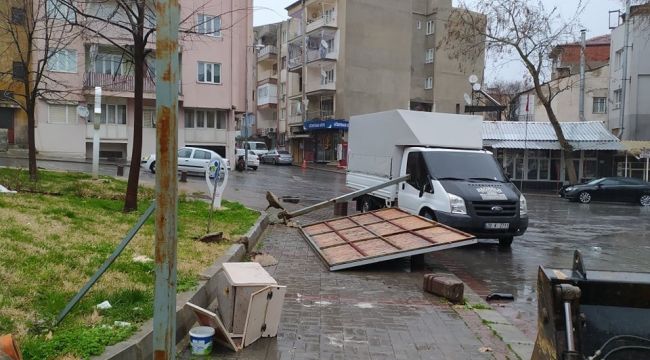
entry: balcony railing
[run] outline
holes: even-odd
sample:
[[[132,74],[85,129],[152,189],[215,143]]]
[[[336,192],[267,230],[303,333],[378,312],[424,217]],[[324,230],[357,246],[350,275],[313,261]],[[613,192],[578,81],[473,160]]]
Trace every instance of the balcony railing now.
[[[295,56],[297,57],[290,58],[288,61],[288,66],[290,69],[302,66],[303,61],[302,56]]]
[[[89,72],[84,74],[84,82],[83,84],[85,89],[93,88],[99,86],[105,91],[128,92],[135,92],[135,84],[134,77],[130,75],[118,75]],[[154,81],[152,78],[145,76],[143,91],[146,93],[155,93],[156,90]]]
[[[277,50],[276,46],[270,45],[266,45],[265,47],[258,51],[258,58],[265,57],[263,56],[270,55],[275,55],[277,54]]]
[[[308,33],[321,27],[326,26],[336,27],[337,26],[335,13],[327,16],[324,15],[319,18],[307,21],[306,32]]]
[[[272,84],[265,84],[258,87],[257,106],[271,105],[277,105],[277,86]]]
[[[320,48],[322,49],[314,50],[308,50],[307,55],[307,61],[310,62],[322,59],[336,59],[336,57],[337,53],[336,53],[335,49],[328,49]]]
[[[334,115],[333,110],[317,110],[315,111],[309,111],[307,114],[307,119],[311,120],[314,119],[320,119],[324,120],[333,119]]]

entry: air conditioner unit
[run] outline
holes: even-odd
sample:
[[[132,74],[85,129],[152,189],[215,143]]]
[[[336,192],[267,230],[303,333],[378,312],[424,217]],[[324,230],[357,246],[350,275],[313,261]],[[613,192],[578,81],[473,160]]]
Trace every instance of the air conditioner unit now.
[[[267,133],[275,133],[275,128],[267,128],[266,131],[267,129]]]

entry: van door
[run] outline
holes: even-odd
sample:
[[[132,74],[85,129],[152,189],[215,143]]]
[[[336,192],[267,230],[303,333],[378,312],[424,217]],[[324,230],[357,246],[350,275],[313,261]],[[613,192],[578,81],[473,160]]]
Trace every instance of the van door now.
[[[424,160],[421,152],[417,151],[408,153],[405,173],[411,175],[409,180],[401,184],[398,194],[398,203],[400,208],[414,214],[418,214],[425,195],[428,195],[431,190],[431,186]],[[421,190],[425,189],[425,186],[427,191],[423,191],[423,197],[420,196]],[[426,186],[427,182],[429,182],[429,186]]]

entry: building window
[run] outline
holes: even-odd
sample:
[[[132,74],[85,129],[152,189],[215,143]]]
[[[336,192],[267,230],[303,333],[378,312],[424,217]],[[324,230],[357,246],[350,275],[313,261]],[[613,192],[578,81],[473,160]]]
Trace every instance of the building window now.
[[[221,29],[221,21],[220,16],[212,16],[204,14],[199,14],[197,21],[197,32],[200,34],[204,34],[209,36],[220,37],[221,35],[220,31]]]
[[[427,48],[425,55],[425,63],[433,63],[434,49],[432,48],[428,49]]]
[[[54,19],[66,20],[73,21],[75,18],[75,14],[73,10],[64,4],[59,1],[61,0],[47,0],[46,5],[46,12],[48,17]]]
[[[430,35],[434,33],[434,22],[432,20],[428,20],[426,24],[426,35]]]
[[[25,18],[26,16],[25,9],[21,8],[12,7],[11,12],[11,21],[13,24],[20,25],[24,25],[25,23]]]
[[[26,70],[24,65],[23,62],[18,61],[14,61],[16,62],[13,62],[12,70],[13,76],[14,79],[23,80],[26,78]]]
[[[614,101],[613,108],[616,109],[620,108],[621,104],[622,90],[620,89],[618,89],[614,91]]]
[[[118,75],[124,75],[124,66],[122,66],[123,55],[113,54],[100,53],[96,55],[95,64],[95,73]]]
[[[335,48],[334,39],[330,39],[326,40],[327,45],[328,45],[327,49],[327,53],[331,53],[335,51]]]
[[[147,109],[143,109],[143,127],[146,128],[155,128],[156,113],[155,109],[151,108]]]
[[[101,114],[94,114],[94,104],[88,104],[89,112],[88,123],[93,123],[94,119],[94,116],[100,116],[100,124],[110,124],[125,125],[127,121],[126,116],[126,105],[108,104],[101,104]]]
[[[48,104],[48,123],[55,124],[74,124],[77,118],[76,111],[76,106],[72,105],[66,105]]]
[[[221,76],[220,72],[221,64],[215,63],[198,62],[198,82],[203,83],[221,84]]]
[[[432,89],[433,80],[434,79],[430,76],[426,78],[424,86],[425,89]]]
[[[334,83],[335,79],[334,75],[334,69],[329,69],[331,70],[324,70],[322,74],[321,75],[321,85],[325,85],[327,84]]]
[[[185,128],[214,129],[226,129],[226,111],[214,110],[186,109],[184,113],[184,120]]]
[[[416,29],[419,29],[417,30],[421,29],[421,21],[418,20],[416,24]]]
[[[48,60],[47,67],[48,71],[58,72],[77,73],[77,51],[69,49],[50,49],[51,54],[52,54]]]
[[[605,97],[594,97],[593,100],[593,108],[592,112],[595,113],[606,113],[607,109],[606,104],[607,98]]]
[[[615,52],[615,60],[614,65],[615,63],[615,68],[621,68],[622,66],[622,57],[623,49],[621,48]]]
[[[287,32],[286,30],[282,30],[281,37],[283,43],[286,43],[287,41]]]
[[[286,67],[286,56],[282,56],[284,57],[281,57],[281,69],[285,69]]]

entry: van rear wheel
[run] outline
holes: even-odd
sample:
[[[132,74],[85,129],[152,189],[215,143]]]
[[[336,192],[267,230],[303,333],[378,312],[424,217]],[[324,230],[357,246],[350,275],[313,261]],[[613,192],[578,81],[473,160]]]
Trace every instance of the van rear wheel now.
[[[498,239],[499,241],[499,247],[507,248],[511,247],[512,241],[513,243],[514,238],[513,236],[509,236],[507,237],[502,237]]]

